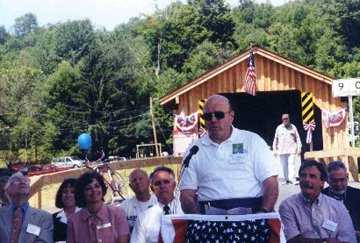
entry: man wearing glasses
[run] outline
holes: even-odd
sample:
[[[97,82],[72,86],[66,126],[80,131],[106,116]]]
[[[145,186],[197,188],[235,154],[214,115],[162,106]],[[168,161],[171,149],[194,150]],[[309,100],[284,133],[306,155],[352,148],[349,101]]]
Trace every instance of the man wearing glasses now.
[[[292,124],[290,122],[289,114],[282,114],[282,123],[276,129],[275,135],[273,143],[273,147],[274,155],[279,157],[282,167],[284,177],[285,181],[284,184],[298,184],[295,178],[296,172],[295,165],[296,157],[300,155],[302,146],[300,138],[298,132],[297,128]]]
[[[204,115],[206,122],[206,128],[208,133],[195,142],[190,146],[183,162],[184,171],[181,179],[180,186],[181,194],[180,199],[185,213],[224,214],[245,214],[259,212],[268,212],[273,210],[278,194],[277,172],[274,166],[274,158],[268,146],[262,138],[256,134],[248,131],[240,130],[232,126],[234,118],[234,112],[231,108],[229,101],[226,97],[219,95],[210,96],[205,104]]]
[[[136,223],[132,233],[130,243],[157,243],[159,239],[161,220],[162,215],[175,214],[183,214],[179,200],[174,196],[174,193],[176,185],[175,179],[175,175],[172,169],[164,166],[160,166],[155,169],[150,175],[150,188],[154,193],[157,198],[157,204],[146,210],[143,213],[138,215]]]
[[[47,212],[31,207],[28,202],[30,191],[30,179],[19,171],[10,177],[5,186],[5,190],[10,199],[11,203],[7,206],[0,208],[0,242],[18,243],[32,243],[36,242],[51,243],[53,242],[53,224],[52,215]]]

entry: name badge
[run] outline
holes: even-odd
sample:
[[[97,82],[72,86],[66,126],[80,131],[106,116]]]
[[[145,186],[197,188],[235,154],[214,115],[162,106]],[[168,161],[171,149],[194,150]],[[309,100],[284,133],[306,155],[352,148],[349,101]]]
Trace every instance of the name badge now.
[[[100,230],[98,229],[102,229],[106,228],[111,227],[111,223],[109,222],[110,223],[106,223],[101,225],[97,225],[97,229]]]
[[[322,226],[324,228],[330,231],[335,232],[337,227],[337,223],[334,222],[330,220],[325,220]]]
[[[34,235],[39,236],[40,234],[41,228],[38,226],[32,224],[28,224],[27,227],[26,232]]]
[[[238,143],[236,144],[232,144],[232,154],[243,154],[244,152],[244,148],[243,143]]]

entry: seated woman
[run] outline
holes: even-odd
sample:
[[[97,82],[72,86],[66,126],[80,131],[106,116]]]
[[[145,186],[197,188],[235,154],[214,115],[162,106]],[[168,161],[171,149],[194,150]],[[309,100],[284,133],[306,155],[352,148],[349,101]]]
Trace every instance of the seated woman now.
[[[56,194],[56,198],[55,203],[56,207],[62,209],[62,210],[54,214],[53,213],[54,231],[53,236],[54,242],[66,242],[67,222],[69,217],[81,209],[76,207],[75,195],[75,191],[77,180],[72,178],[63,181],[58,190]]]
[[[119,207],[115,207],[104,204],[104,198],[107,189],[103,178],[98,172],[87,172],[78,179],[78,184],[76,190],[76,200],[78,205],[83,208],[79,212],[75,214],[69,219],[67,235],[67,243],[89,243],[93,242],[112,243],[125,243],[129,241],[129,228],[125,214],[125,212]]]

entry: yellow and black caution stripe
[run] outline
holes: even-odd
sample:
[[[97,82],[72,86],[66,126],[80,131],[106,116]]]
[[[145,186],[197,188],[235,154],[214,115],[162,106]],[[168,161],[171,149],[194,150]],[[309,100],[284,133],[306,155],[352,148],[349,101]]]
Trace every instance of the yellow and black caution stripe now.
[[[205,125],[204,112],[204,108],[206,100],[207,99],[202,99],[198,101],[198,108],[199,120],[199,124],[200,128],[201,128],[205,129]]]
[[[314,103],[313,98],[313,94],[310,92],[303,92],[301,93],[301,97],[302,115],[303,123],[308,124],[312,122],[315,122]]]

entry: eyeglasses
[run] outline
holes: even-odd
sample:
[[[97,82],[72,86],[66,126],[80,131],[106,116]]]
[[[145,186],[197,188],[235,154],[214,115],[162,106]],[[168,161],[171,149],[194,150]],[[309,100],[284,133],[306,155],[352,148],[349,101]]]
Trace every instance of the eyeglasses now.
[[[229,113],[227,112],[220,111],[216,111],[214,112],[210,112],[204,113],[204,119],[207,121],[211,121],[215,116],[215,119],[219,120],[224,118],[225,117],[225,113]]]
[[[158,187],[162,185],[166,185],[170,184],[170,180],[168,180],[164,179],[166,180],[161,180],[153,182],[153,186]]]

